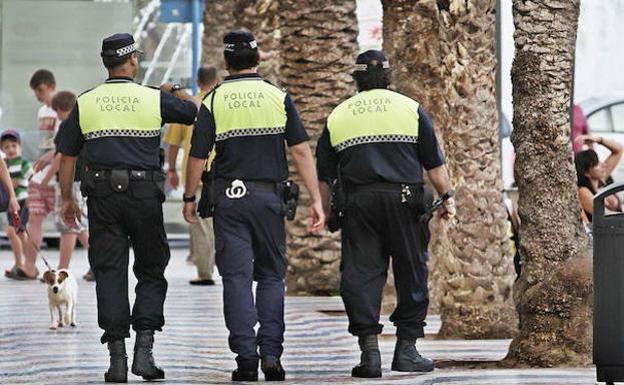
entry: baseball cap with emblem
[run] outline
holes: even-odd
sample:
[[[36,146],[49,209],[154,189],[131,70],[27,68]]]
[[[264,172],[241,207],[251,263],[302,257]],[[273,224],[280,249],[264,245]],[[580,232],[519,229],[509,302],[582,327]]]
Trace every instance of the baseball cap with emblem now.
[[[246,49],[257,50],[258,46],[254,36],[249,30],[243,29],[232,31],[226,34],[223,39],[224,47],[224,51],[228,52],[232,52]]]
[[[104,39],[102,42],[102,46],[101,57],[122,57],[130,54],[134,52],[143,53],[143,51],[139,50],[134,40],[133,36],[127,33],[118,33]]]
[[[382,69],[389,69],[390,67],[389,62],[385,55],[382,51],[376,50],[368,50],[358,55],[356,62],[354,72],[364,71],[368,71],[375,68]]]
[[[0,142],[4,141],[6,139],[12,139],[18,142],[19,143],[21,143],[21,137],[19,133],[15,130],[11,129],[6,129],[8,130],[3,131],[1,135],[0,136]]]

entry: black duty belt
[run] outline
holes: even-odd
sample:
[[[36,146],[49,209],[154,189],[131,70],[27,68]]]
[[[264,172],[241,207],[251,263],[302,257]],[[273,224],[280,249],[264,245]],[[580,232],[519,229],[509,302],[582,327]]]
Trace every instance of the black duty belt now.
[[[410,185],[395,183],[380,182],[378,183],[374,183],[359,185],[348,185],[346,189],[348,193],[349,192],[355,193],[358,192],[393,192],[402,193],[406,186],[422,186],[422,184],[410,184]]]
[[[278,192],[278,185],[281,185],[281,183],[274,182],[256,181],[242,181],[244,185],[252,189],[252,190],[256,190],[268,192]],[[221,178],[217,178],[217,183],[221,184],[225,186],[230,186],[236,179]]]
[[[126,172],[130,180],[160,181],[162,179],[163,175],[162,171],[158,170],[90,170],[86,173],[95,181],[102,180],[106,180],[110,179],[113,172]]]

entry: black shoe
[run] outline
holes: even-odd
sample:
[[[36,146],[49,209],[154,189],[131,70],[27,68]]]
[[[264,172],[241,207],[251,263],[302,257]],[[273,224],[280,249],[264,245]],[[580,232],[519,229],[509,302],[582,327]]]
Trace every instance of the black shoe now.
[[[189,283],[190,285],[207,286],[211,286],[215,285],[215,281],[211,279],[197,278],[196,279],[190,280]]]
[[[285,381],[285,372],[280,362],[280,360],[272,356],[264,356],[261,360],[261,369],[265,377],[265,381]]]
[[[258,380],[258,373],[257,369],[247,369],[238,367],[235,371],[232,372],[232,381],[253,382],[259,381]]]
[[[163,370],[155,365],[152,351],[154,340],[154,331],[150,330],[136,331],[136,340],[134,350],[134,356],[131,370],[133,374],[143,377],[143,379],[147,381],[165,379],[165,374]]]
[[[433,360],[422,357],[417,350],[415,345],[417,340],[398,339],[396,344],[391,368],[393,371],[406,372],[430,372],[434,370]]]
[[[108,347],[110,356],[110,367],[104,375],[105,382],[110,383],[127,383],[127,373],[128,369],[127,364],[127,358],[125,346],[125,342],[123,339],[114,341],[108,343]]]

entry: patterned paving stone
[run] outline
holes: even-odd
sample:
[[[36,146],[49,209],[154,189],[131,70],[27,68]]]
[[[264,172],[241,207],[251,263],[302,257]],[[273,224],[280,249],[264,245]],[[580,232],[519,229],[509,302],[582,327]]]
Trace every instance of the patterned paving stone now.
[[[368,381],[349,377],[350,369],[358,360],[357,340],[346,333],[347,323],[341,300],[336,297],[288,297],[286,304],[286,340],[283,362],[288,374],[287,384],[408,384],[413,385],[456,384],[476,385],[481,384],[595,384],[594,370],[590,369],[499,370],[438,369],[433,373],[424,375],[398,374],[389,370],[394,340],[394,329],[386,317],[381,346],[384,364],[383,378]],[[107,366],[107,350],[99,342],[100,331],[97,326],[94,284],[79,281],[78,327],[49,330],[49,317],[45,285],[38,282],[17,282],[1,277],[0,282],[0,384],[84,384],[103,383],[103,374]],[[230,373],[235,364],[227,346],[227,334],[222,315],[221,287],[192,287],[186,282],[194,275],[194,268],[185,264],[186,249],[174,250],[168,271],[169,291],[165,308],[167,326],[156,337],[155,355],[159,364],[166,370],[167,384],[229,384]],[[423,354],[437,360],[478,361],[495,361],[505,357],[509,340],[463,341],[437,341],[429,337],[418,344]],[[72,262],[72,270],[79,278],[87,269],[86,252],[78,251]],[[430,317],[426,333],[433,336],[440,327],[439,317]],[[0,252],[3,268],[13,259],[7,250]],[[54,266],[57,259],[57,251],[43,251]],[[130,383],[142,383],[140,378],[130,375]],[[133,340],[127,340],[127,349],[131,352]]]

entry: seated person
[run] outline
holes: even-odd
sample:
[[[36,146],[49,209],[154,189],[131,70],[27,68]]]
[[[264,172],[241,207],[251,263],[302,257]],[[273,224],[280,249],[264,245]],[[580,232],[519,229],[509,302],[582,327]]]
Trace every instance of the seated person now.
[[[589,135],[580,135],[576,140],[583,143],[593,148],[594,143],[599,144],[607,148],[611,153],[603,163],[599,160],[596,152],[592,149],[584,150],[575,154],[575,164],[578,178],[577,183],[579,200],[583,211],[589,222],[592,222],[593,206],[593,199],[598,190],[603,187],[612,182],[611,175],[619,163],[622,156],[623,147],[616,141]],[[617,196],[613,195],[605,198],[605,205],[606,213],[622,212],[621,202]]]

